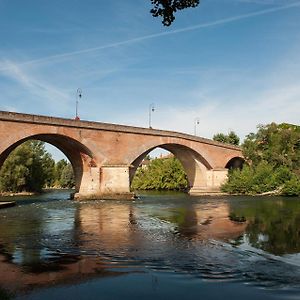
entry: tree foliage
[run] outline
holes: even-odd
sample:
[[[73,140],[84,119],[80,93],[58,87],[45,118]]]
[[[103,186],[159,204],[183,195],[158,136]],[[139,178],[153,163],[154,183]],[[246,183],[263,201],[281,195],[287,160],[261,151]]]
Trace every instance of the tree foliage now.
[[[58,161],[55,166],[55,184],[53,185],[57,186],[61,186],[61,182],[59,181],[61,181],[62,173],[64,169],[68,164],[67,160],[63,159],[62,159]]]
[[[185,173],[181,164],[178,159],[173,157],[171,158],[166,158],[158,159],[158,158],[151,160],[149,165],[145,168],[139,168],[137,171],[132,183],[132,189],[137,190],[183,190],[188,187],[188,183],[186,173]]]
[[[285,166],[299,174],[300,166],[300,126],[292,125],[284,123],[278,125],[274,123],[266,125],[259,125],[257,134],[250,133],[245,140],[242,146],[245,158],[251,165],[256,165],[261,161],[265,161],[277,167],[281,166]]]
[[[7,191],[15,192],[26,191],[40,191],[43,186],[52,184],[54,180],[53,168],[55,163],[50,154],[45,151],[44,143],[38,141],[28,141],[15,149],[9,156],[4,163],[0,171],[0,191]]]
[[[216,141],[229,144],[236,145],[238,146],[240,142],[240,140],[236,133],[234,131],[230,131],[227,135],[222,133],[218,133],[213,136],[213,140]]]
[[[228,180],[222,187],[223,191],[231,193],[248,194],[258,194],[272,191],[276,191],[284,195],[293,196],[300,196],[300,127],[295,125],[285,124],[278,124],[273,123],[266,125],[259,125],[257,133],[250,133],[246,138],[242,146],[244,156],[248,164],[241,170],[233,170],[229,172]]]
[[[71,164],[64,160],[57,163],[56,164],[50,153],[46,151],[44,142],[38,141],[27,141],[13,150],[4,163],[0,171],[0,192],[21,192],[25,191],[32,192],[39,192],[44,188],[55,187],[74,187],[74,178]]]
[[[175,15],[174,14],[179,10],[185,9],[188,8],[194,8],[198,6],[200,2],[200,0],[151,0],[151,5],[152,3],[153,7],[150,11],[153,17],[162,17],[162,22],[164,26],[170,26],[175,19]]]
[[[70,163],[67,163],[62,170],[59,182],[60,187],[65,188],[70,188],[74,187],[75,183],[74,175],[73,170],[73,169]]]
[[[55,185],[56,187],[67,188],[73,188],[75,185],[75,181],[73,169],[72,165],[64,159],[61,159],[63,160],[58,161],[55,166],[55,176],[56,180],[55,181]]]

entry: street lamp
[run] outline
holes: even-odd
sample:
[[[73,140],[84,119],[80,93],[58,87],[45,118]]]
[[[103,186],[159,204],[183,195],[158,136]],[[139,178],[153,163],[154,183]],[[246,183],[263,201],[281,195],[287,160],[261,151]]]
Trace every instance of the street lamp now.
[[[152,115],[151,115],[153,111],[154,113],[155,109],[154,103],[151,103],[149,106],[149,128],[152,129],[151,123],[151,119]]]
[[[196,117],[198,118],[195,118],[194,123],[194,134],[196,137],[197,133],[197,125],[201,124],[200,123],[200,118]]]
[[[82,91],[79,87],[77,90],[76,97],[76,111],[75,120],[80,120],[80,117],[78,115],[78,107],[79,99],[83,98],[82,97]]]

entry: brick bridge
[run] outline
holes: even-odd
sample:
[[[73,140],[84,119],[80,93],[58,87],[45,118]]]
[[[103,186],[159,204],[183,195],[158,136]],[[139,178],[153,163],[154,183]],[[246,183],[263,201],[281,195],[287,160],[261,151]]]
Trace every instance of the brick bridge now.
[[[40,140],[52,144],[63,152],[72,164],[75,176],[76,188],[76,198],[129,198],[133,195],[130,190],[130,185],[136,170],[146,155],[154,149],[158,147],[168,150],[180,160],[187,174],[190,194],[198,194],[218,191],[221,184],[226,179],[228,167],[240,167],[243,160],[240,147],[216,142],[211,140],[177,132],[159,130],[103,123],[76,120],[0,111],[0,168],[12,150],[27,140]]]

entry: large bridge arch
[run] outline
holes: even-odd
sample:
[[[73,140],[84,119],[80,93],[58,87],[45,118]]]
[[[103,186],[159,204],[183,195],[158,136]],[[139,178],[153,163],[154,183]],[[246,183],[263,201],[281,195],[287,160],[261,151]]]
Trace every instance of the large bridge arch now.
[[[91,167],[97,167],[95,159],[93,154],[90,149],[78,141],[68,136],[59,134],[47,133],[40,133],[42,134],[29,135],[21,137],[16,137],[12,140],[10,145],[6,145],[6,149],[1,148],[0,155],[0,168],[1,168],[6,159],[12,151],[25,142],[29,140],[36,140],[48,143],[52,145],[61,151],[68,159],[72,165],[74,173],[75,181],[75,188],[76,192],[80,192],[84,187],[85,174],[87,173]]]
[[[196,185],[201,186],[206,185],[206,170],[210,170],[213,168],[209,163],[201,154],[190,148],[186,146],[181,144],[171,143],[167,143],[163,144],[159,144],[154,146],[143,152],[136,158],[131,162],[129,175],[130,177],[130,186],[137,169],[145,157],[152,151],[157,148],[161,148],[166,150],[172,153],[181,163],[187,175],[189,186],[190,189]]]

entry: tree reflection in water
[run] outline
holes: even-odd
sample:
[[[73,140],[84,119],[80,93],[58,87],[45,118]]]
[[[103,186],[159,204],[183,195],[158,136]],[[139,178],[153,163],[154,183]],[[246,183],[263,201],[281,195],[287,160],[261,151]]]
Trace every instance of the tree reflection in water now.
[[[294,254],[300,252],[300,203],[298,199],[278,198],[253,198],[251,202],[246,202],[232,201],[230,204],[230,213],[240,217],[244,217],[247,221],[247,225],[245,233],[246,240],[251,246],[275,255]],[[236,240],[236,245],[243,243],[244,239]]]

